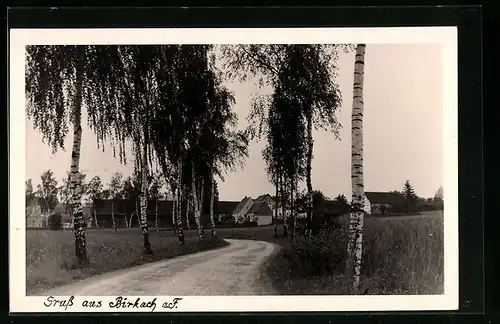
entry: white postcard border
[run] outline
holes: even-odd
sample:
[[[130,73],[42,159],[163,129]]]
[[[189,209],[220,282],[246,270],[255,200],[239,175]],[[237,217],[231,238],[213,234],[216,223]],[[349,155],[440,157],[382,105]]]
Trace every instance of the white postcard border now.
[[[403,27],[399,28],[290,28],[166,29],[11,29],[9,34],[10,46],[10,73],[9,194],[9,266],[10,312],[56,312],[61,310],[44,306],[47,297],[26,296],[26,251],[25,228],[24,208],[23,183],[25,176],[26,153],[25,148],[26,137],[24,113],[24,93],[25,45],[85,44],[212,44],[327,43],[406,44],[440,43],[443,47],[443,106],[444,190],[446,205],[444,212],[445,262],[444,295],[390,296],[178,296],[127,296],[131,299],[152,300],[157,297],[157,304],[177,298],[183,298],[175,310],[156,308],[155,312],[162,311],[199,312],[324,311],[454,310],[458,308],[458,115],[458,64],[457,27]],[[92,297],[74,296],[74,306],[68,308],[65,312],[130,312],[138,309],[114,309],[108,306],[116,297]],[[103,307],[94,309],[81,307],[82,300],[102,300]]]

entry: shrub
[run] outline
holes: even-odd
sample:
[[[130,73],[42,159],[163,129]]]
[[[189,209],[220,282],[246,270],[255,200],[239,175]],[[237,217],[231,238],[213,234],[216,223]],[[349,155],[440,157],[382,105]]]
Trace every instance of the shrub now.
[[[49,229],[54,230],[58,230],[62,229],[62,216],[58,213],[54,213],[56,214],[51,214],[48,218],[48,225]]]
[[[289,264],[289,274],[293,277],[310,277],[334,273],[343,271],[346,254],[346,234],[345,227],[339,222],[334,222],[331,226],[323,227],[319,232],[314,235],[306,237],[302,236],[297,236],[290,245],[286,247],[280,252]]]

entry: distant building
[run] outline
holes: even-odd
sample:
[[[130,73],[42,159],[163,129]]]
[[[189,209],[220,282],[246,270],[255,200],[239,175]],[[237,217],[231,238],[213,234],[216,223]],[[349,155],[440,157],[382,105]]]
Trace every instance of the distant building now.
[[[248,211],[247,213],[247,217],[250,221],[257,222],[258,226],[263,226],[272,224],[273,213],[270,207],[267,203],[268,202],[256,200]]]
[[[26,206],[26,227],[29,228],[35,228],[46,227],[47,225],[47,215],[43,215],[41,211],[41,207],[40,206],[37,199],[34,199],[31,203],[30,205]]]
[[[223,223],[232,223],[236,221],[233,215],[236,209],[240,203],[239,201],[218,201],[215,206],[214,211],[214,218],[216,222]]]
[[[369,214],[387,214],[396,212],[400,212],[404,210],[405,202],[404,196],[398,193],[394,192],[365,192],[366,199],[365,204],[365,211],[367,208]]]
[[[44,214],[41,213],[41,209],[37,201],[33,201],[31,205],[26,207],[26,211],[27,215],[26,220],[26,228],[48,227],[48,219],[49,215],[58,214],[62,216],[62,228],[73,228],[73,220],[70,211],[70,207],[62,203],[58,203],[50,213]],[[82,208],[84,220],[87,224],[87,228],[92,226],[91,211],[89,207],[83,206]]]
[[[123,199],[111,200],[97,200],[95,211],[97,222],[99,228],[113,228],[113,215],[114,217],[114,221],[117,228],[136,227],[140,227],[140,220],[137,215],[140,211],[139,210],[140,206],[133,201]],[[156,225],[156,215],[158,215],[158,226],[161,228],[171,227],[173,223],[172,217],[173,213],[173,201],[169,200],[150,200],[147,204],[147,218],[148,226],[154,228]],[[183,213],[183,222],[185,222],[185,213]],[[93,223],[93,227],[95,227],[94,220]]]
[[[257,201],[261,201],[267,203],[271,210],[274,210],[276,203],[275,199],[269,194],[265,194],[260,196],[255,199]]]
[[[250,197],[246,197],[241,200],[241,201],[237,206],[233,212],[233,216],[235,220],[237,223],[241,223],[249,220],[247,216],[247,214],[254,202],[252,198]]]

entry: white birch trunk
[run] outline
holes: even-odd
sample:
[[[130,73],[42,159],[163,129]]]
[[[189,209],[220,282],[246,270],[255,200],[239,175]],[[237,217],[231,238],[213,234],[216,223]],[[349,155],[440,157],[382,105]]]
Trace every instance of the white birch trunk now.
[[[363,223],[364,213],[364,190],[363,167],[363,116],[364,110],[363,93],[364,69],[366,44],[357,44],[354,71],[353,96],[352,121],[352,139],[351,162],[352,194],[352,204],[349,225],[348,256],[346,266],[346,275],[353,277],[353,293],[358,293],[360,282],[360,275],[362,256]]]
[[[277,224],[278,214],[279,206],[278,208],[279,194],[279,183],[278,172],[276,172],[276,176],[275,189],[276,189],[275,194],[275,202],[273,220],[274,234],[274,238],[278,236],[278,229]]]
[[[174,188],[172,188],[172,228],[175,234],[176,229],[176,225],[175,224],[177,221],[177,217],[176,219],[175,214],[177,211],[177,190]]]
[[[191,195],[190,195],[187,190],[186,197],[186,213],[185,217],[186,221],[187,229],[190,229],[189,210],[190,212],[191,205],[190,200],[191,202]]]
[[[157,232],[159,230],[158,225],[158,199],[156,199],[155,202],[155,228]]]
[[[199,201],[197,196],[196,183],[196,173],[195,169],[194,162],[192,162],[192,192],[194,205],[195,215],[195,219],[198,231],[200,241],[204,239],[204,233],[203,228],[201,222],[201,205]],[[202,185],[202,194],[203,192],[203,183]]]
[[[111,213],[112,219],[112,225],[116,232],[117,229],[116,226],[114,211],[114,198],[112,201],[112,206],[111,204],[112,209]]]
[[[70,170],[70,186],[72,194],[72,210],[74,227],[75,243],[75,250],[78,263],[82,264],[87,262],[86,243],[82,204],[82,194],[80,185],[79,168],[82,134],[81,120],[82,92],[83,88],[84,66],[82,61],[84,54],[82,47],[78,45],[78,61],[76,65],[75,85],[74,108],[73,124],[74,128],[74,136],[72,150]]]
[[[212,237],[215,238],[217,237],[216,228],[215,230],[214,211],[215,194],[214,177],[213,170],[213,166],[212,163],[210,169],[211,183],[211,187],[210,206],[210,219],[212,226]]]
[[[292,196],[293,216],[293,238],[296,239],[297,237],[297,231],[298,227],[297,218],[297,212],[295,209],[295,199],[297,199],[296,197]],[[297,184],[297,178],[294,178],[292,181],[292,185],[293,193],[297,196],[296,192]]]
[[[180,243],[184,243],[184,236],[182,224],[182,203],[181,205],[182,199],[182,189],[181,191],[182,184],[182,158],[179,157],[178,162],[177,169],[178,167],[177,180],[177,198],[176,196],[177,203],[177,207],[176,205],[177,211],[176,215],[177,231],[177,235]]]
[[[152,254],[151,244],[149,238],[149,233],[147,219],[147,194],[146,196],[147,186],[148,163],[146,134],[143,134],[142,153],[143,154],[141,166],[141,179],[140,206],[140,224],[143,235],[144,243],[144,254]]]
[[[313,147],[312,122],[312,112],[310,111],[307,115],[307,159],[306,172],[307,196],[306,206],[307,210],[307,215],[306,230],[305,235],[307,236],[311,234],[312,219],[313,205],[313,197],[312,178],[311,180],[312,174],[312,169]]]
[[[95,225],[97,229],[99,228],[98,223],[96,212],[95,208],[93,209],[94,219]]]

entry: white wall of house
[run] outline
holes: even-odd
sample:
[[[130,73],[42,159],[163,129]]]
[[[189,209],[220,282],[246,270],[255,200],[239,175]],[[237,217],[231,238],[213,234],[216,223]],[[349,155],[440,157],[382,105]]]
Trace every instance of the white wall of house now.
[[[244,206],[243,207],[238,213],[234,213],[233,216],[235,218],[236,222],[243,222],[248,212],[252,206],[254,202],[253,203],[253,199],[248,199]]]
[[[272,224],[272,216],[270,215],[259,215],[255,217],[255,219],[257,222],[258,226],[264,226]]]

